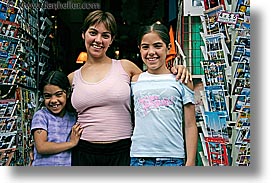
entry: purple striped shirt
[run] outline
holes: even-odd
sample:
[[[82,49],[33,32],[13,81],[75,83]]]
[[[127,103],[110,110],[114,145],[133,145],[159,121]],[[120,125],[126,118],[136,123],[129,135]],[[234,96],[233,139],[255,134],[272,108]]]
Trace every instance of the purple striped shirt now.
[[[76,115],[72,113],[66,112],[66,114],[62,117],[56,116],[49,112],[48,108],[43,107],[43,108],[37,111],[34,115],[32,120],[31,127],[32,132],[36,129],[43,129],[47,131],[48,133],[48,141],[57,143],[66,142],[70,141],[70,135],[72,126],[75,124],[76,120]],[[36,149],[35,147],[34,149],[34,161],[32,165],[35,166],[71,166],[71,150],[69,150],[56,154],[49,155],[39,154]]]

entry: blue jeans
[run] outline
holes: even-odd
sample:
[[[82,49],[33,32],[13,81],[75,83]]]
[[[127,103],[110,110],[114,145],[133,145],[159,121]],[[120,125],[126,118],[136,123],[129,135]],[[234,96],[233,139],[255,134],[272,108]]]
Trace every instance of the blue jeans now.
[[[184,166],[185,162],[186,161],[182,158],[160,158],[142,157],[131,157],[131,161],[130,166]]]

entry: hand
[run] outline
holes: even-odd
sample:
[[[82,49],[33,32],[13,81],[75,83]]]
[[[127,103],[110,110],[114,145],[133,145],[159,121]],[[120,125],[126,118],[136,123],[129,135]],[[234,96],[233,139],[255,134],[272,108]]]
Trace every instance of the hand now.
[[[81,136],[83,129],[83,127],[82,129],[79,123],[77,123],[72,127],[72,131],[70,140],[74,145],[78,145],[77,144]]]
[[[192,81],[192,77],[190,72],[189,72],[187,68],[182,65],[175,65],[177,66],[173,66],[171,69],[171,72],[176,75],[176,79],[181,81],[183,83],[187,84],[189,79],[189,81]]]

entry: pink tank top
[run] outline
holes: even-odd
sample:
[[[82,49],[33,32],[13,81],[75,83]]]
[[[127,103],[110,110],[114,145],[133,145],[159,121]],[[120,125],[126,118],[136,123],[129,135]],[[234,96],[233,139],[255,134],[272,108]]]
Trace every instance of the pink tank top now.
[[[84,81],[81,75],[81,68],[75,71],[72,86],[73,86],[72,99],[71,97],[72,104],[78,113],[78,121],[84,129],[80,139],[88,141],[112,141],[121,139],[130,138],[132,134],[132,128],[130,102],[130,77],[124,70],[119,60],[112,60],[112,66],[110,72],[100,81],[96,83],[91,83]]]

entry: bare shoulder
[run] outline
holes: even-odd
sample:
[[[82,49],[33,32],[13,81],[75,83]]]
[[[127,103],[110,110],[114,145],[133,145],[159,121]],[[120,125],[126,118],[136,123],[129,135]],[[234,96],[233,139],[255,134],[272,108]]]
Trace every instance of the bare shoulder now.
[[[134,77],[133,76],[142,72],[140,68],[138,68],[136,64],[129,60],[125,59],[121,59],[121,63],[123,68],[128,74],[130,77]]]
[[[68,77],[70,84],[71,86],[72,84],[73,79],[74,75],[74,72],[72,72],[66,77]]]

